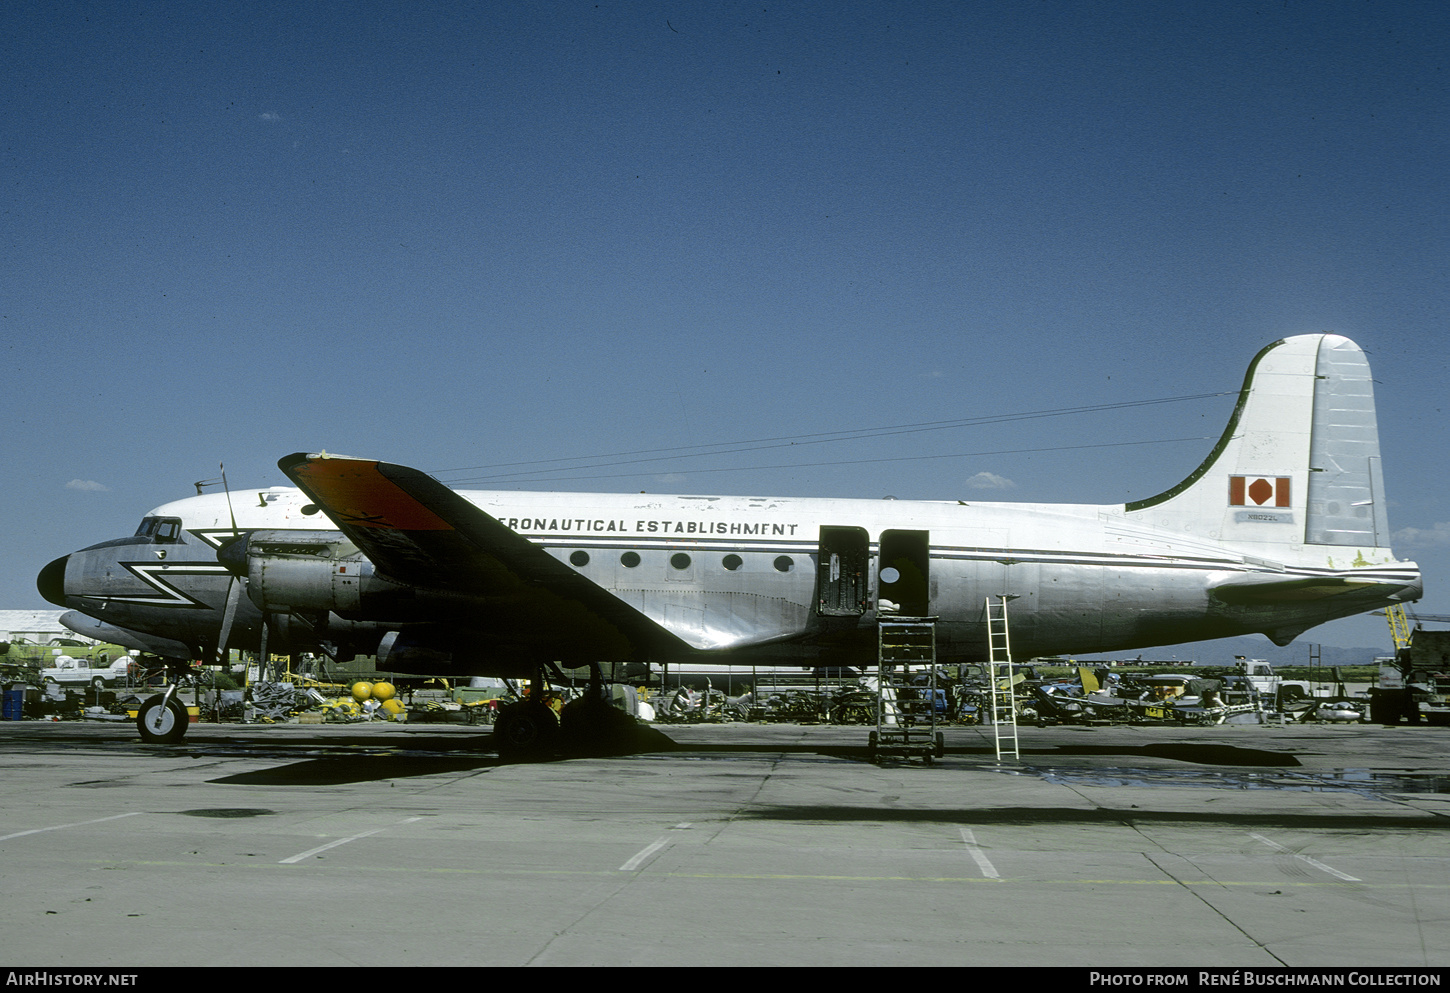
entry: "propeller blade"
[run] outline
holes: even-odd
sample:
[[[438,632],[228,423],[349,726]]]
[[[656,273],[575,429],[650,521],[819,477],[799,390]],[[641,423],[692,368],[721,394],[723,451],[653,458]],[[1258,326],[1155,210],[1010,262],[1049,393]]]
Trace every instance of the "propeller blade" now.
[[[225,665],[227,658],[227,646],[232,625],[234,621],[242,584],[240,580],[234,576],[229,584],[225,610],[218,639],[217,652],[218,663]]]

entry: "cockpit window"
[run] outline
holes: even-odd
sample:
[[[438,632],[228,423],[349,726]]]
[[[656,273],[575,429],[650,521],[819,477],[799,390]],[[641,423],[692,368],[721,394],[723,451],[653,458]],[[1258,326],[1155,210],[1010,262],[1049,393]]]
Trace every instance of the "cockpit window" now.
[[[180,540],[182,522],[180,518],[160,517],[147,517],[143,519],[133,537],[140,538],[147,538],[156,543],[175,543]]]

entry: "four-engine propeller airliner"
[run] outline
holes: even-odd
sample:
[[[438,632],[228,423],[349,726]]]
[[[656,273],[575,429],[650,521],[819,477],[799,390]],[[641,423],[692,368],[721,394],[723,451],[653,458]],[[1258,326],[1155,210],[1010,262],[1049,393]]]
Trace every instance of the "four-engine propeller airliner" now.
[[[1319,623],[1421,597],[1418,566],[1396,560],[1391,550],[1370,370],[1362,351],[1346,337],[1316,333],[1276,341],[1254,357],[1228,425],[1205,460],[1183,481],[1154,497],[1122,504],[1083,505],[455,491],[416,469],[370,459],[298,453],[278,462],[296,488],[202,495],[163,505],[148,513],[134,536],[91,546],[48,564],[37,579],[44,597],[71,610],[63,620],[77,632],[176,658],[209,658],[222,647],[376,655],[380,668],[415,674],[532,676],[553,663],[574,667],[610,661],[873,666],[878,618],[892,614],[936,617],[938,658],[946,663],[987,658],[987,600],[1011,595],[1011,639],[1017,657],[1123,650],[1258,632],[1281,645]],[[544,707],[519,704],[499,721],[519,743],[548,736],[554,717]],[[137,722],[148,740],[178,739],[186,723],[158,696]]]

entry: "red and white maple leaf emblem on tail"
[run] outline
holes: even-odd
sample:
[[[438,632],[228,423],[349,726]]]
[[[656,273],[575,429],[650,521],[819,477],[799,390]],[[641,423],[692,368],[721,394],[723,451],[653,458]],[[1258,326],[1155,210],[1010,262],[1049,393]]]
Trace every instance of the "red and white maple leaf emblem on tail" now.
[[[1285,508],[1290,507],[1290,477],[1263,477],[1229,476],[1229,506],[1271,506]]]

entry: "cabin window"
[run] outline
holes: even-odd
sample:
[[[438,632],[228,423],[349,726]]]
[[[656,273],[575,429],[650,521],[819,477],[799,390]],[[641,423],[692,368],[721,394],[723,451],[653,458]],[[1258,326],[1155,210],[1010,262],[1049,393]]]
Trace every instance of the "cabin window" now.
[[[673,555],[670,560],[670,564],[674,569],[683,571],[689,568],[691,564],[691,560],[690,555],[680,552]]]
[[[572,553],[570,557],[570,562],[576,567],[584,567],[589,563],[590,558],[587,552],[579,550]]]
[[[729,571],[737,571],[743,566],[743,560],[739,555],[733,554],[729,554],[723,558],[722,563],[725,569]]]
[[[774,566],[777,571],[784,573],[792,571],[794,564],[792,557],[781,555],[774,560]]]
[[[631,551],[627,551],[621,555],[620,560],[621,564],[627,568],[636,568],[640,563],[641,559],[638,553]]]

